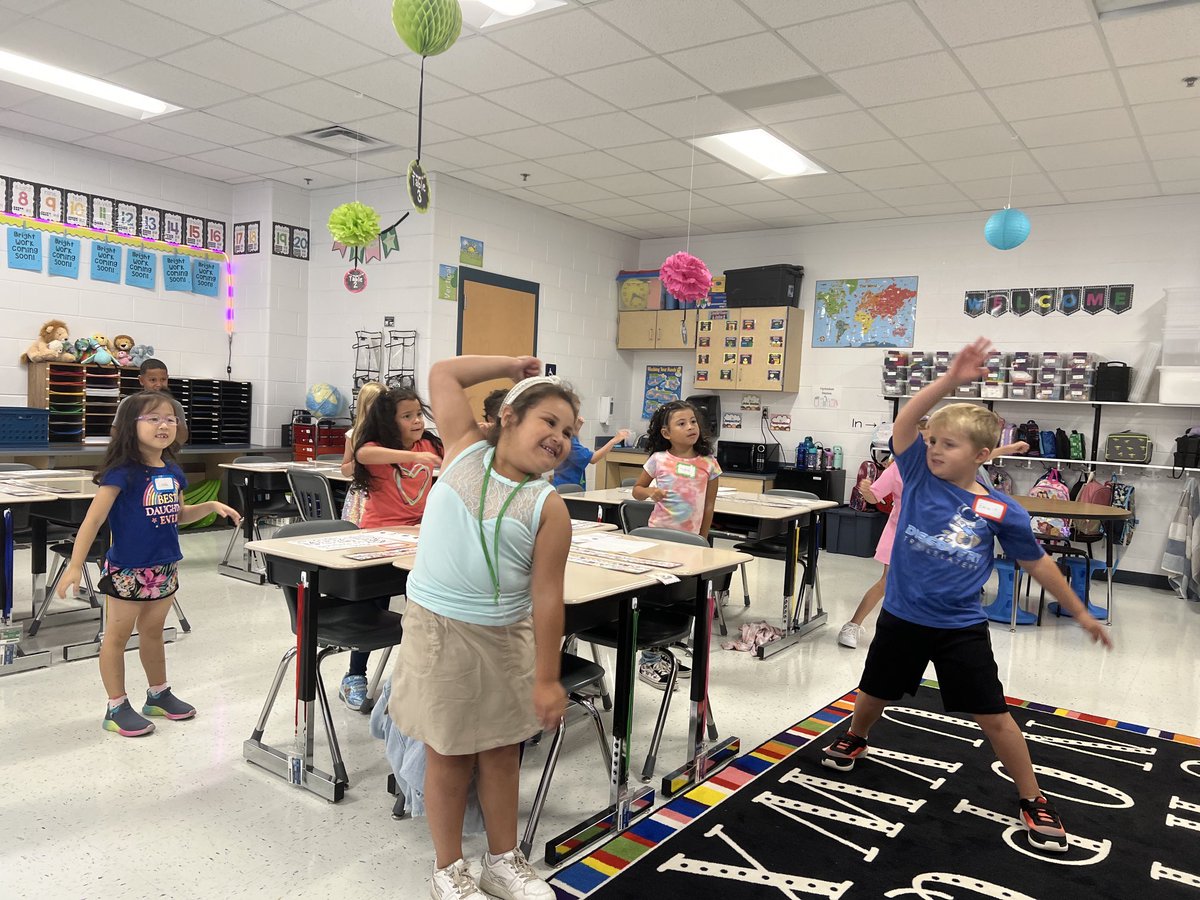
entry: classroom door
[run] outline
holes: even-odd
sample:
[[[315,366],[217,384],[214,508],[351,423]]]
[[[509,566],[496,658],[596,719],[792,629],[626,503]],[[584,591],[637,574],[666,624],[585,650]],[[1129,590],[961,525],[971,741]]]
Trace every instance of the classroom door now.
[[[536,355],[538,311],[540,286],[535,283],[460,266],[459,286],[458,353],[462,355]],[[466,392],[478,420],[482,420],[482,401],[495,388],[512,386],[511,379],[497,379],[475,386]]]

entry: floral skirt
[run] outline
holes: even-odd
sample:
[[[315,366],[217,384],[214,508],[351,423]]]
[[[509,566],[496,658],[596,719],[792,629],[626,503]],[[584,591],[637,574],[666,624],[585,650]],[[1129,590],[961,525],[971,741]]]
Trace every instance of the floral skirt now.
[[[150,601],[169,597],[176,593],[178,589],[177,562],[148,567],[136,567],[124,568],[112,566],[106,558],[102,567],[102,576],[98,586],[101,593],[121,599],[136,601]]]

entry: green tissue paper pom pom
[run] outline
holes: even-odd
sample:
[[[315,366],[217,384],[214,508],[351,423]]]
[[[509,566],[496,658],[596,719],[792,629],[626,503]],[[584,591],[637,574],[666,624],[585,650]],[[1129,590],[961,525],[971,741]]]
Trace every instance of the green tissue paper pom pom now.
[[[330,232],[335,240],[349,247],[359,247],[367,245],[379,237],[380,221],[378,213],[372,208],[357,201],[343,204],[332,211],[327,224]]]
[[[438,55],[451,47],[460,35],[462,26],[462,14],[458,0],[393,0],[392,19],[396,31],[410,49],[424,57]]]

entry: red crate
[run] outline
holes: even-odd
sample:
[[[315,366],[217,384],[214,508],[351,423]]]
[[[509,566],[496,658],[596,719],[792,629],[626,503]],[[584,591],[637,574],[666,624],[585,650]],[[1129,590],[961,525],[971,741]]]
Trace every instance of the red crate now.
[[[318,456],[332,454],[343,455],[345,447],[345,436],[350,427],[350,421],[345,419],[326,418],[318,420],[316,423],[294,422],[292,426],[293,456],[295,461],[310,461]]]

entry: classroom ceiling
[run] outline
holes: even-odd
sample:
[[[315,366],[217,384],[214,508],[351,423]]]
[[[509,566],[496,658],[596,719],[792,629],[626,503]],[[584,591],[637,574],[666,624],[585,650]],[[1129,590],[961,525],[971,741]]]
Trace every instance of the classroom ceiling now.
[[[640,239],[676,235],[697,234],[998,209],[1007,202],[1012,172],[1012,204],[1021,207],[1200,192],[1200,84],[1188,88],[1183,79],[1200,75],[1200,6],[1174,0],[1102,22],[1092,0],[574,0],[548,12],[480,30],[484,10],[473,0],[463,0],[464,34],[447,53],[426,60],[423,166]],[[0,47],[97,76],[185,108],[144,123],[0,82],[0,126],[235,184],[271,179],[314,189],[402,175],[415,153],[419,57],[407,50],[390,26],[391,0],[0,0]],[[691,136],[763,126],[821,164],[830,174],[760,182],[698,151],[692,168]],[[355,158],[288,137],[331,124],[344,125],[391,145]]]

